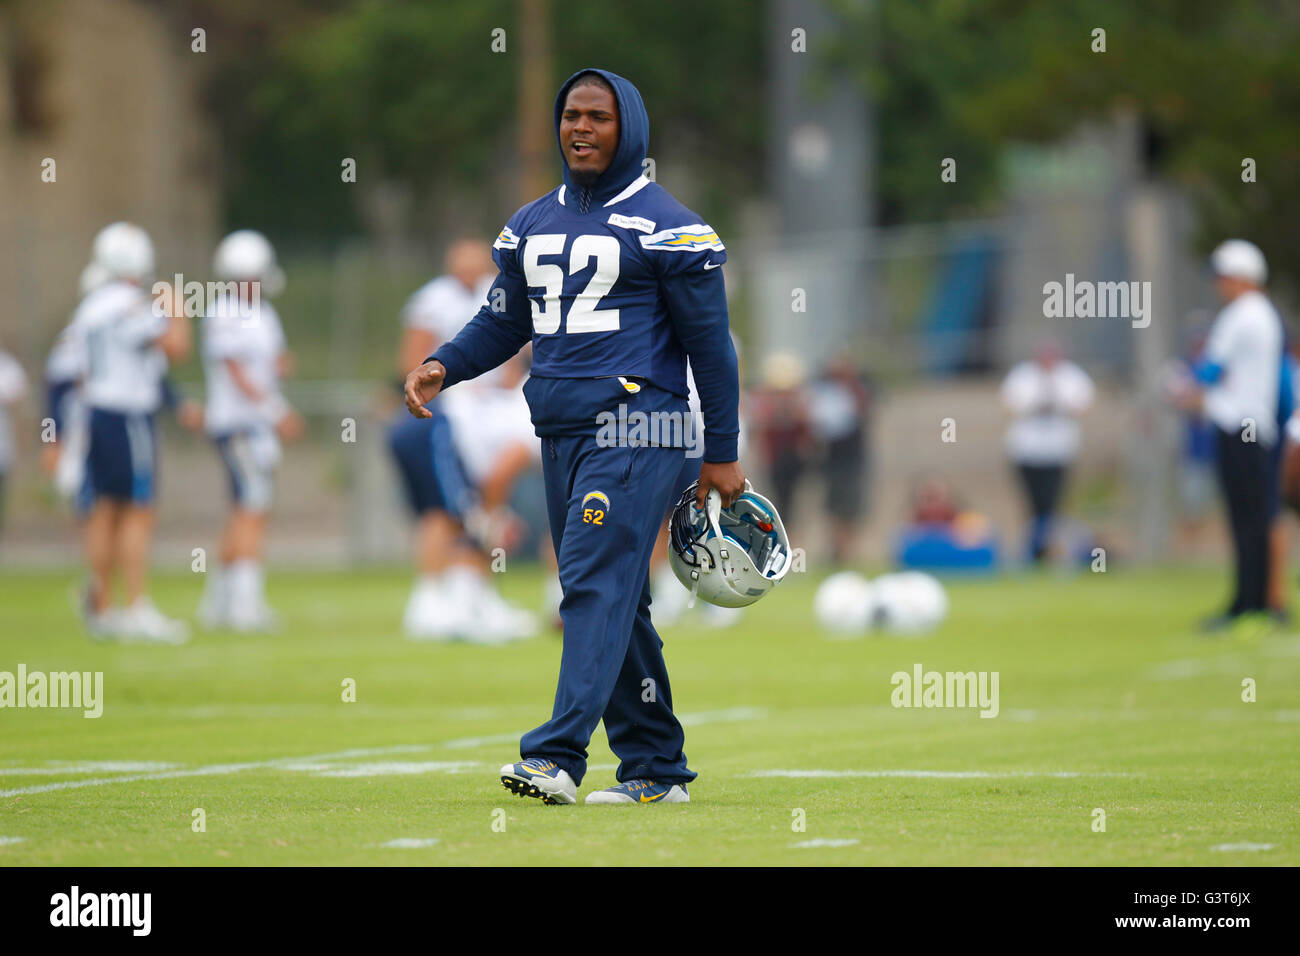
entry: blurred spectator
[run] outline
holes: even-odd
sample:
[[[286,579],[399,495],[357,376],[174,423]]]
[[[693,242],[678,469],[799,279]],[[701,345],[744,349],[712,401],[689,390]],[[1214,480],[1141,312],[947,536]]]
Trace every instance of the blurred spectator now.
[[[931,477],[918,482],[913,490],[909,523],[900,531],[895,544],[895,561],[900,567],[931,570],[992,570],[997,562],[997,541],[990,522],[983,514],[966,508],[956,495],[950,483],[943,478]]]
[[[951,486],[946,480],[939,478],[927,478],[918,483],[912,494],[911,518],[912,524],[925,525],[951,525],[956,519],[960,510]]]
[[[848,358],[836,357],[830,361],[822,378],[812,385],[809,394],[809,410],[812,429],[823,456],[823,472],[826,484],[825,510],[832,518],[832,558],[839,565],[849,560],[864,508],[869,465],[868,429],[872,398],[869,383]]]
[[[1230,240],[1218,246],[1210,258],[1218,295],[1224,304],[1212,326],[1203,357],[1194,370],[1195,380],[1202,387],[1185,386],[1175,396],[1184,409],[1202,409],[1215,428],[1218,472],[1231,527],[1235,554],[1235,588],[1229,608],[1202,623],[1206,631],[1222,631],[1244,615],[1270,610],[1268,599],[1271,557],[1278,497],[1278,422],[1290,400],[1289,377],[1282,375],[1285,355],[1284,330],[1279,313],[1264,293],[1268,267],[1259,248],[1244,240]],[[1283,608],[1272,607],[1273,614],[1286,617]]]
[[[772,483],[772,501],[779,509],[788,529],[795,525],[794,497],[812,449],[812,435],[807,396],[804,385],[806,374],[802,360],[793,354],[777,352],[768,356],[763,365],[762,383],[751,395],[754,433],[765,460]]]
[[[1059,343],[1047,342],[1039,346],[1033,360],[1017,364],[1004,379],[1001,391],[1003,403],[1015,417],[1007,433],[1007,451],[1020,476],[1031,517],[1027,554],[1029,561],[1041,563],[1047,555],[1053,519],[1058,509],[1070,465],[1078,453],[1080,441],[1079,416],[1093,403],[1094,387],[1090,378],[1080,367],[1064,358]]]

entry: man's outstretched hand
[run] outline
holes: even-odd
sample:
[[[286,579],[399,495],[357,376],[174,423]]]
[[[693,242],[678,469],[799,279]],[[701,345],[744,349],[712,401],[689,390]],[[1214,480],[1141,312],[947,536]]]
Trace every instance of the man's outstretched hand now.
[[[411,371],[405,381],[404,392],[405,402],[411,414],[418,418],[432,418],[432,413],[424,406],[439,393],[446,375],[446,369],[438,360],[431,360]]]
[[[706,462],[701,465],[696,502],[701,511],[705,509],[708,492],[712,487],[717,489],[724,507],[730,507],[745,490],[745,473],[739,462],[735,461],[726,463]]]

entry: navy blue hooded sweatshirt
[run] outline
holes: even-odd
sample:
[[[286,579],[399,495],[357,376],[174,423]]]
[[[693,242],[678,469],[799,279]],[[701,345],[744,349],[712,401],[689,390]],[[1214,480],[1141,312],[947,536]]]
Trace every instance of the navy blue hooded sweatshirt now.
[[[564,185],[516,211],[494,242],[493,258],[500,271],[483,308],[456,336],[431,355],[447,368],[444,389],[496,367],[532,340],[534,351],[530,377],[524,388],[538,436],[598,433],[601,412],[687,412],[686,360],[689,355],[705,425],[704,460],[726,463],[737,459],[739,382],[721,268],[727,252],[713,229],[642,173],[649,137],[649,120],[639,92],[628,80],[605,70],[581,70],[561,86],[555,105],[556,136],[567,91],[585,73],[598,73],[615,88],[621,135],[613,162],[588,188],[575,184],[561,152]]]

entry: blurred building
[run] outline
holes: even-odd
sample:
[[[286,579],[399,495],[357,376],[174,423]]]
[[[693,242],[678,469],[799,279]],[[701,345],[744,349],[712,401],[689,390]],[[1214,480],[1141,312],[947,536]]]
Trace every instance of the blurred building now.
[[[0,297],[13,307],[0,312],[0,338],[33,370],[74,303],[77,277],[87,260],[95,231],[110,221],[128,218],[144,226],[155,240],[161,274],[195,266],[191,259],[210,246],[218,226],[219,147],[197,99],[204,54],[191,51],[193,23],[181,9],[135,0],[15,0],[0,6]],[[54,182],[42,181],[43,161],[53,159]]]

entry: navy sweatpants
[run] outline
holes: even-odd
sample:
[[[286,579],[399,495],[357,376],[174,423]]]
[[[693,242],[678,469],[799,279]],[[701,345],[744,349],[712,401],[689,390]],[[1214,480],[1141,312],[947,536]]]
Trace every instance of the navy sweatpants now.
[[[548,757],[580,783],[586,772],[588,742],[599,721],[604,720],[610,748],[621,760],[616,776],[619,781],[642,778],[682,784],[695,778],[683,754],[684,732],[672,711],[671,694],[660,639],[651,622],[648,570],[655,539],[684,459],[684,450],[644,446],[599,447],[595,436],[543,437],[542,456],[549,518],[563,592],[560,613],[565,627],[559,681],[551,719],[521,738],[521,758]]]

